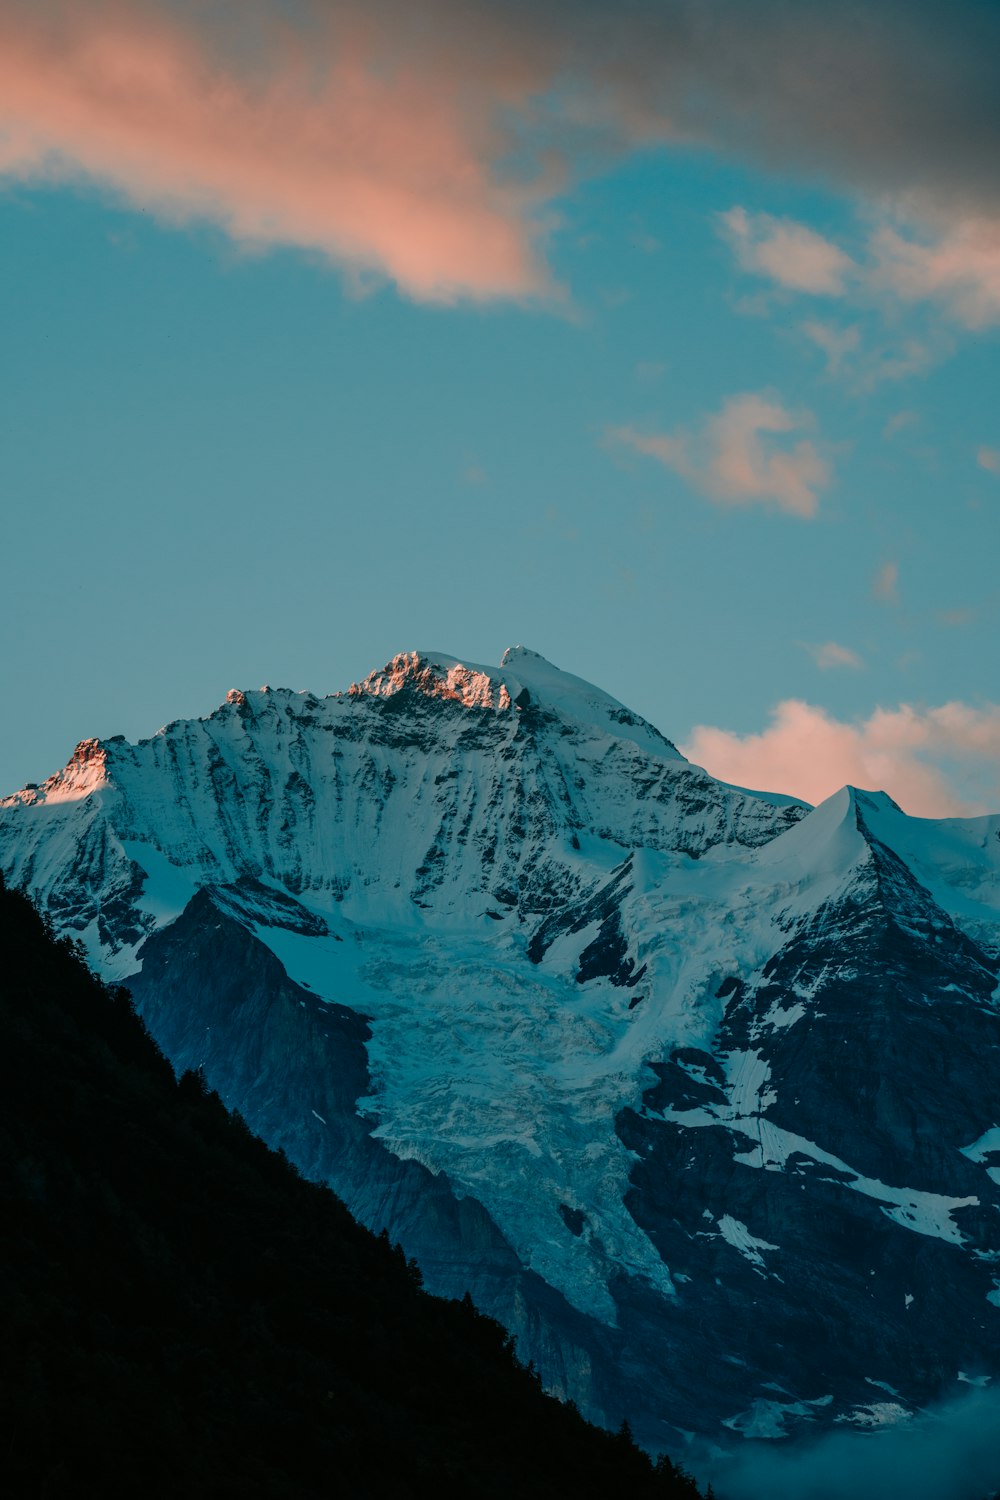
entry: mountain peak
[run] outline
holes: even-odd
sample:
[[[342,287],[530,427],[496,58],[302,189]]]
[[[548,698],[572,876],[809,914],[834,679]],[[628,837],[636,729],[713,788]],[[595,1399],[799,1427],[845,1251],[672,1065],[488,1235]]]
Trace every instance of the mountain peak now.
[[[871,790],[850,786],[848,789],[852,795],[854,805],[862,811],[867,811],[871,813],[891,813],[902,814],[902,810],[898,803],[884,790]]]
[[[512,708],[511,699],[503,680],[488,668],[475,664],[466,664],[452,657],[436,652],[415,650],[396,654],[383,668],[372,671],[360,684],[354,684],[347,690],[350,697],[372,696],[386,698],[408,689],[414,689],[430,697],[457,701],[470,708],[484,708],[502,712]]]
[[[533,706],[601,734],[631,741],[645,752],[661,759],[684,760],[677,748],[654,727],[617,700],[585,680],[555,666],[541,654],[520,644],[506,649],[497,668],[463,661],[437,651],[413,650],[396,654],[388,663],[348,689],[348,697],[390,697],[409,688],[432,698],[456,701],[468,708],[488,709],[498,713],[515,712]]]
[[[660,759],[685,760],[679,751],[659,730],[614,698],[584,679],[555,666],[539,653],[522,645],[516,645],[503,652],[499,672],[514,703],[524,705],[530,700],[566,719],[572,719],[602,733],[632,741],[642,750]]]
[[[0,802],[2,806],[13,806],[18,803],[30,805],[37,803],[54,804],[79,801],[109,784],[107,747],[102,740],[89,738],[79,742],[66,766],[51,776],[40,786],[32,783]]]
[[[515,669],[518,663],[535,661],[556,670],[548,660],[539,653],[521,644],[508,647],[501,656],[500,667]]]

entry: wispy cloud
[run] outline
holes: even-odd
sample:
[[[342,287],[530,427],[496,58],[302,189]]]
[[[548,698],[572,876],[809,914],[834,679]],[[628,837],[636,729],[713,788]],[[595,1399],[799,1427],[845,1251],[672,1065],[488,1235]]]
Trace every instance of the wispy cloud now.
[[[937,213],[910,202],[908,223],[883,223],[868,231],[853,254],[803,223],[736,206],[716,219],[742,270],[766,279],[786,291],[863,301],[870,306],[879,297],[905,303],[930,305],[966,328],[978,329],[1000,323],[1000,213],[960,218],[941,227]],[[910,339],[897,354],[890,353],[871,363],[871,383],[921,372],[935,358],[935,351],[921,341]],[[802,329],[827,355],[831,373],[839,373],[846,356],[856,352],[858,342],[843,343],[854,332],[812,319]]]
[[[977,453],[977,464],[983,469],[991,473],[1000,474],[1000,449],[985,446],[981,446]]]
[[[858,360],[854,374],[854,387],[857,394],[868,393],[883,383],[904,380],[925,373],[952,349],[951,341],[945,337],[932,339],[908,337],[896,345],[876,347],[864,353]]]
[[[644,254],[652,255],[660,252],[663,248],[662,241],[655,236],[644,230],[635,230],[630,236],[630,241],[633,246]]]
[[[835,244],[804,224],[788,218],[776,218],[764,213],[750,213],[743,207],[738,206],[719,216],[720,229],[744,270],[765,275],[781,286],[797,291],[839,297],[845,293],[847,279],[854,268],[851,258]]]
[[[872,592],[874,597],[881,602],[896,606],[899,602],[899,570],[897,562],[889,560],[875,574],[872,584]]]
[[[924,373],[951,348],[951,340],[939,335],[932,338],[907,337],[892,343],[864,341],[859,323],[841,327],[831,323],[811,318],[800,325],[801,333],[825,355],[827,376],[842,380],[855,395],[867,394],[883,383],[902,380]]]
[[[847,362],[857,353],[861,342],[860,328],[856,325],[843,328],[817,320],[808,320],[801,325],[802,331],[810,341],[818,347],[826,357],[828,374],[835,376],[841,374]]]
[[[767,728],[760,733],[743,735],[707,725],[695,726],[682,747],[684,754],[719,778],[743,786],[782,791],[816,804],[845,784],[885,790],[911,814],[936,817],[989,810],[980,803],[961,796],[941,762],[953,761],[991,780],[1000,798],[996,768],[1000,758],[1000,704],[975,707],[957,701],[925,710],[905,704],[894,710],[878,709],[865,720],[841,722],[821,708],[796,699],[778,703]]]
[[[949,610],[940,610],[936,612],[935,617],[939,624],[948,628],[961,628],[973,623],[976,617],[976,611],[969,606],[964,606]]]
[[[730,397],[719,411],[707,418],[698,432],[649,433],[628,425],[608,429],[607,438],[653,459],[687,479],[696,489],[718,503],[736,506],[762,503],[804,518],[816,515],[820,490],[830,482],[830,466],[810,439],[802,438],[787,448],[773,444],[772,437],[812,428],[815,424],[811,412],[791,412],[770,394],[752,392]]]
[[[856,652],[838,643],[831,641],[819,645],[807,647],[817,666],[824,670],[840,668],[862,669],[865,663]]]
[[[871,280],[904,300],[914,302],[932,301],[944,307],[958,322],[973,330],[1000,323],[1000,216],[966,218],[938,234],[920,238],[886,225],[877,231],[869,244],[873,259]]]
[[[886,422],[882,431],[883,438],[888,441],[895,437],[899,432],[915,424],[919,421],[918,413],[909,409],[905,409],[893,414]]]

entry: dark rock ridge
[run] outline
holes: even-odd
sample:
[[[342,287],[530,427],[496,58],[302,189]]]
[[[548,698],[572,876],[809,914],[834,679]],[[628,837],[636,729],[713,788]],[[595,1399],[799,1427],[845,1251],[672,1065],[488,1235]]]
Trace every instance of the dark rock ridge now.
[[[689,1277],[680,1311],[690,1342],[701,1337],[712,1351],[702,1368],[703,1400],[719,1400],[721,1377],[734,1407],[750,1388],[755,1398],[729,1419],[749,1435],[776,1431],[794,1404],[821,1400],[838,1413],[853,1410],[865,1426],[866,1406],[918,1406],[931,1401],[962,1374],[975,1377],[997,1372],[997,1186],[956,1146],[979,1138],[993,1101],[1000,1061],[1000,1018],[995,1001],[996,977],[982,954],[941,912],[891,852],[873,840],[869,879],[827,904],[761,970],[755,985],[727,982],[725,1013],[709,1053],[680,1048],[662,1065],[641,1109],[622,1111],[617,1128],[637,1157],[627,1203],[672,1268]],[[809,1021],[776,1028],[767,1019],[803,989],[811,992]],[[734,1060],[756,1076],[733,1129]],[[899,1229],[931,1213],[934,1233]],[[946,1217],[921,1194],[957,1203]],[[741,1257],[731,1253],[736,1238],[748,1245]],[[859,1389],[859,1374],[871,1384],[866,1399]],[[900,1196],[901,1183],[920,1190]],[[737,1341],[740,1364],[730,1363]]]
[[[1000,1376],[1000,1011],[1000,819],[910,820],[888,797],[844,789],[818,808],[725,786],[684,760],[661,734],[608,696],[518,647],[494,670],[427,653],[404,654],[342,696],[238,691],[209,719],[171,724],[147,742],[85,742],[65,771],[0,803],[0,868],[44,905],[60,930],[82,938],[103,973],[127,979],[151,1030],[177,1068],[202,1067],[210,1084],[308,1175],[332,1184],[363,1222],[400,1240],[436,1291],[473,1297],[510,1328],[549,1386],[612,1426],[625,1414],[648,1447],[671,1448],[679,1432],[774,1437],[838,1421],[867,1427],[897,1421],[956,1382]]]

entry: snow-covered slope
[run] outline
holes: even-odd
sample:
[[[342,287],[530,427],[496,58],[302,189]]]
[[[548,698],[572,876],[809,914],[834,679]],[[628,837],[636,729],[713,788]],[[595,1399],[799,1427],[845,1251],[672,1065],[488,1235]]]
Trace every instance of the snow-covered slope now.
[[[403,654],[342,695],[234,691],[209,718],[172,724],[141,743],[84,741],[65,771],[0,803],[0,869],[34,895],[110,976],[129,977],[147,1019],[178,1066],[204,1065],[212,1083],[307,1170],[327,1178],[363,1218],[403,1239],[437,1289],[459,1295],[467,1286],[512,1326],[551,1384],[610,1422],[625,1414],[653,1445],[680,1428],[755,1433],[850,1415],[872,1399],[866,1380],[892,1383],[903,1411],[967,1369],[1000,1374],[1000,1220],[994,1135],[1000,1051],[996,964],[1000,943],[1000,820],[909,820],[886,796],[844,789],[818,808],[725,786],[687,762],[660,733],[607,695],[517,646],[492,670],[426,651]]]
[[[234,691],[208,719],[172,723],[135,747],[120,739],[81,742],[65,771],[2,801],[5,865],[12,880],[28,884],[102,960],[127,973],[143,931],[179,910],[197,886],[260,877],[323,911],[415,929],[477,923],[491,903],[537,912],[594,886],[628,849],[647,848],[698,856],[720,841],[755,847],[802,813],[799,806],[782,807],[726,789],[689,763],[656,731],[615,701],[522,648],[514,648],[494,673],[433,654],[403,654],[348,692],[323,698],[280,690]]]

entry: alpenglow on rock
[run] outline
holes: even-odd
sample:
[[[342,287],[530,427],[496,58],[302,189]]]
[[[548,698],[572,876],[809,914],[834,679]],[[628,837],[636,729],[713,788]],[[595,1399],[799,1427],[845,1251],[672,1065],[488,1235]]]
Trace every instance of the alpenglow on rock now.
[[[678,1430],[737,1440],[845,1421],[863,1427],[900,1419],[959,1380],[1000,1375],[1000,817],[936,821],[909,818],[884,794],[843,789],[818,808],[722,784],[685,760],[657,730],[604,693],[517,646],[492,670],[424,651],[403,654],[342,695],[236,691],[209,718],[172,723],[146,741],[83,741],[63,772],[0,802],[0,868],[88,950],[102,974],[127,981],[150,1028],[177,1068],[202,1067],[210,1084],[307,1174],[328,1181],[361,1219],[418,1257],[430,1290],[473,1297],[510,1327],[548,1385],[611,1425],[626,1415],[642,1442],[676,1449]]]

